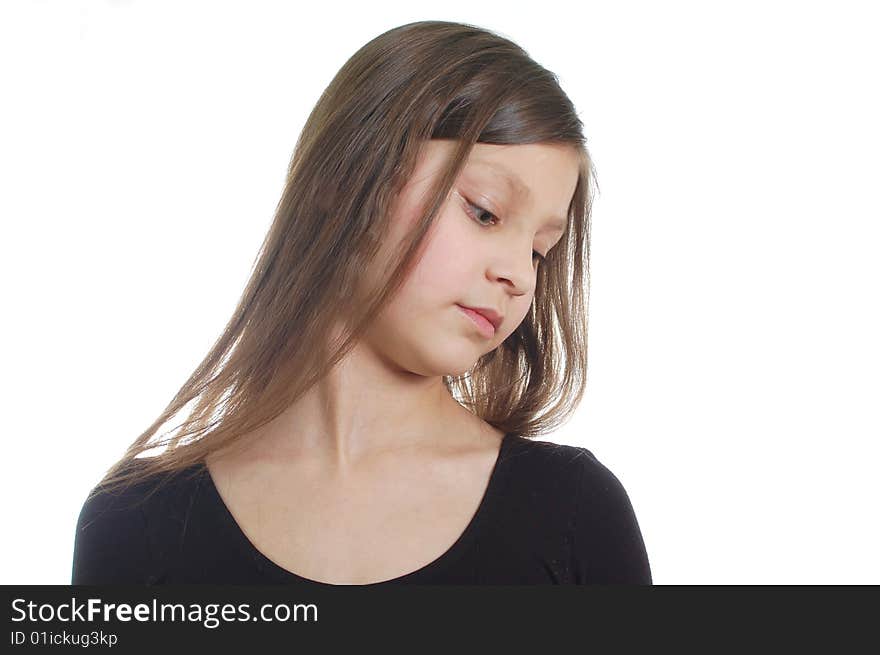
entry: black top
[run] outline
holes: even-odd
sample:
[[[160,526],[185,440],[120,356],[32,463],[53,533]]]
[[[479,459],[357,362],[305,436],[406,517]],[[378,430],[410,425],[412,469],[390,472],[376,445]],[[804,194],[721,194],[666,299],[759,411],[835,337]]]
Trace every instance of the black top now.
[[[373,584],[653,584],[644,542],[628,495],[616,476],[587,449],[506,434],[481,502],[467,527],[452,546],[438,558],[414,572]],[[247,584],[297,584],[329,585],[300,576],[274,563],[253,545],[239,527],[218,493],[208,469],[201,463],[173,475],[144,502],[139,503],[153,478],[113,494],[102,492],[84,502],[76,525],[71,584],[160,584],[164,583]]]

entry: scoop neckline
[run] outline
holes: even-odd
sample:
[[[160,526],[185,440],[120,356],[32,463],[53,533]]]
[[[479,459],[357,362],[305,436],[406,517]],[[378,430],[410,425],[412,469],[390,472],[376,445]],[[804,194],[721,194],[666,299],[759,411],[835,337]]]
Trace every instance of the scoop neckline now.
[[[434,573],[455,562],[458,558],[474,540],[479,529],[485,521],[492,502],[499,494],[499,488],[503,478],[501,465],[514,435],[508,432],[502,437],[501,444],[479,504],[467,525],[450,547],[435,559],[419,568],[391,579],[362,584],[356,583],[332,583],[311,579],[281,566],[259,550],[241,528],[217,489],[210,471],[203,461],[201,465],[208,493],[213,504],[219,507],[222,520],[230,529],[239,546],[255,561],[260,572],[282,582],[299,582],[326,587],[373,586],[412,581]]]

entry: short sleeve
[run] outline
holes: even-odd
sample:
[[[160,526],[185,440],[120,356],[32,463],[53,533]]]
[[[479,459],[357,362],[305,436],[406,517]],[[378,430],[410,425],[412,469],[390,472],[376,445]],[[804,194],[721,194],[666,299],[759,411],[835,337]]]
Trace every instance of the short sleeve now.
[[[581,453],[577,459],[578,464],[576,474],[579,478],[572,520],[572,551],[574,584],[627,584],[652,585],[652,576],[643,537],[633,508],[627,493],[618,478],[587,449],[578,448]]]
[[[76,585],[130,584],[145,584],[150,573],[151,560],[147,538],[145,516],[136,494],[101,491],[85,500],[77,521],[74,543],[71,584]]]

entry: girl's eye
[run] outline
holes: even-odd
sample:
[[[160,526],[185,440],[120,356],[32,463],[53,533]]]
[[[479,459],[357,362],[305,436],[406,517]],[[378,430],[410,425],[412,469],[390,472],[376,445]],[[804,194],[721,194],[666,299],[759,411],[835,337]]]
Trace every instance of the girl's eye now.
[[[486,214],[497,222],[497,217],[493,214],[487,210],[475,204],[468,201],[466,203],[469,208],[473,208],[477,210],[476,212],[470,211],[469,213],[479,224],[484,225],[478,216],[482,213]]]
[[[498,219],[494,214],[483,208],[469,201],[464,201],[468,207],[468,213],[479,225],[488,226],[488,224],[484,224],[479,217],[480,213],[487,215],[496,222]],[[546,258],[536,251],[533,250],[532,254],[533,256],[533,260],[536,259],[540,262],[544,262]],[[476,212],[471,211],[471,208],[476,209]]]

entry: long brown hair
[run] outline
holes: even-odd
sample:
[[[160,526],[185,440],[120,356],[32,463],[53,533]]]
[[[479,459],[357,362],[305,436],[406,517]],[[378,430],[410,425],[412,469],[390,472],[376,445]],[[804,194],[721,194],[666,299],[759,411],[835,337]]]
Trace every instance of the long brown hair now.
[[[575,107],[560,87],[556,75],[537,64],[520,46],[486,29],[456,22],[420,21],[394,28],[368,42],[346,62],[316,103],[296,143],[275,217],[255,260],[249,280],[230,320],[210,351],[154,423],[130,445],[100,483],[104,489],[157,474],[167,475],[203,461],[210,453],[232,445],[279,415],[341,360],[405,279],[424,238],[475,142],[504,145],[540,143],[570,145],[580,156],[579,176],[569,210],[567,233],[539,267],[534,299],[527,317],[499,347],[481,357],[465,376],[443,376],[446,387],[457,400],[495,428],[529,438],[550,431],[569,418],[584,394],[587,362],[587,301],[589,293],[590,212],[595,175]],[[392,261],[386,263],[379,289],[362,289],[359,283],[387,234],[394,201],[414,169],[421,146],[429,139],[454,139],[455,148],[419,220]],[[185,419],[163,438],[153,439],[160,427],[189,406]],[[342,319],[345,330],[332,340],[323,326]],[[150,457],[138,457],[156,448],[162,452]]]

